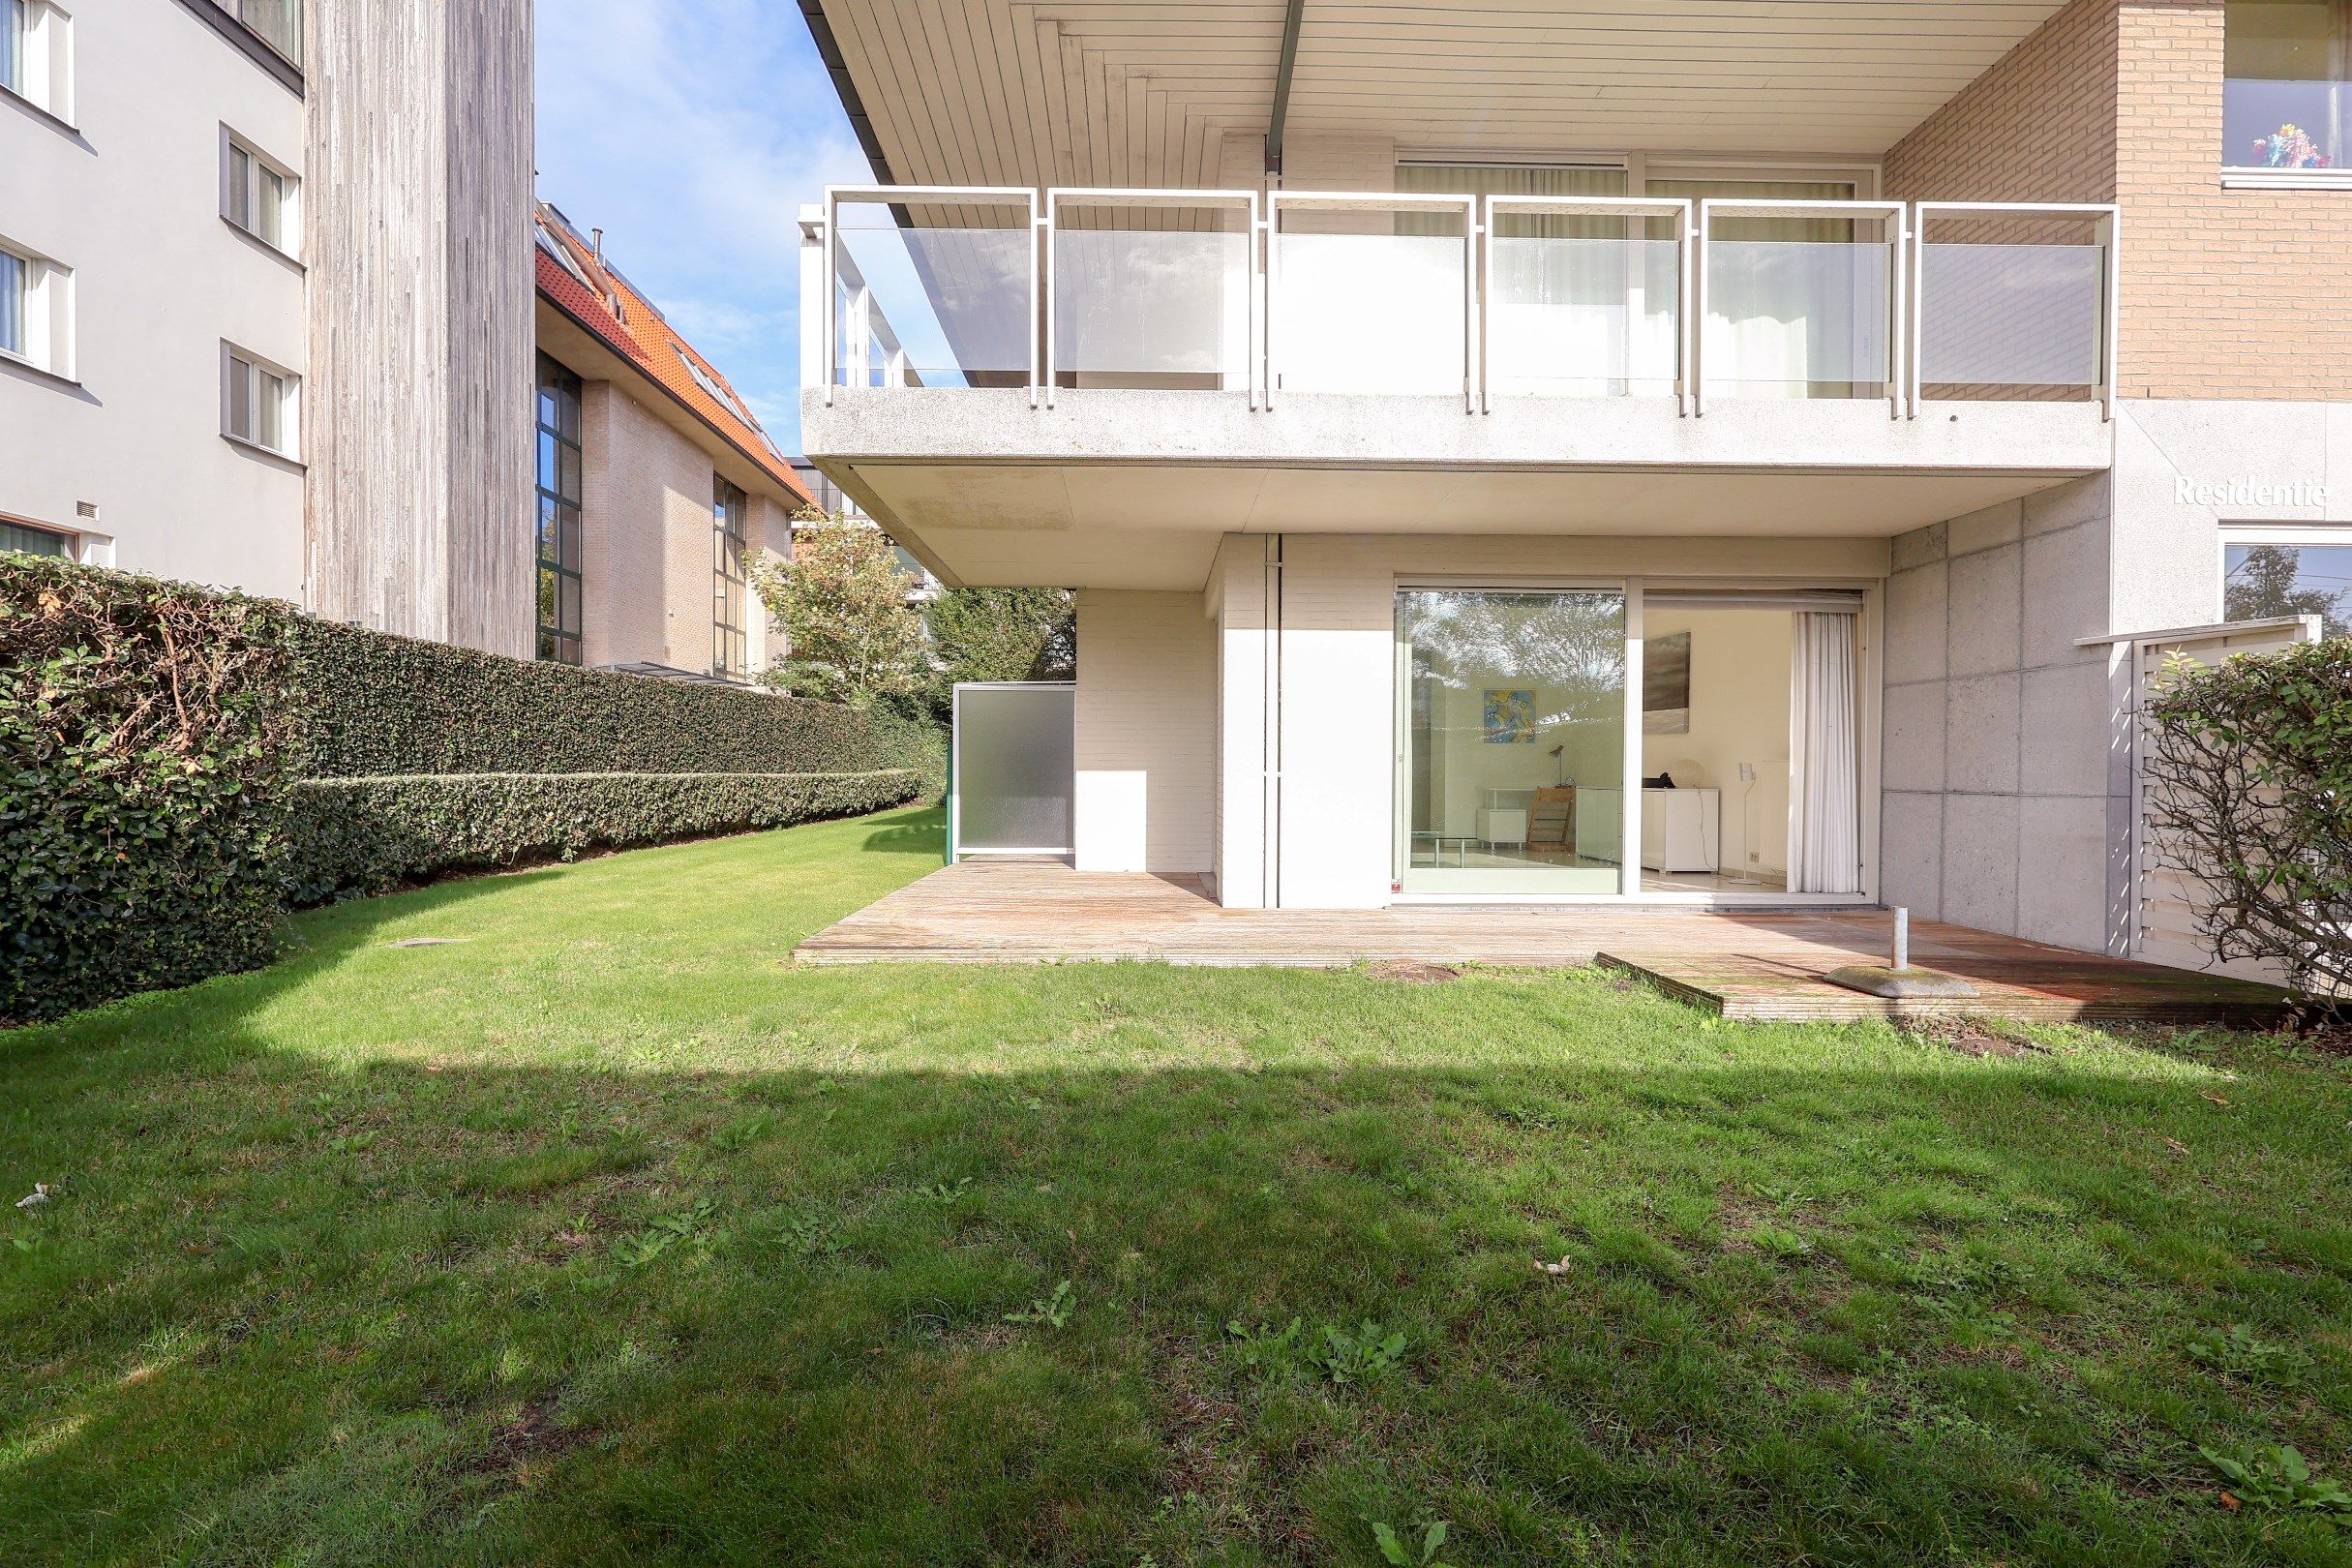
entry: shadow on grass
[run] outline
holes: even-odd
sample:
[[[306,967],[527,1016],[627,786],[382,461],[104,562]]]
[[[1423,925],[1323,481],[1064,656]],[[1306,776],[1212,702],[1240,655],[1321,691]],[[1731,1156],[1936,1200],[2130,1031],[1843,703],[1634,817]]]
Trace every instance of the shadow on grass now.
[[[920,854],[939,860],[945,857],[946,812],[941,806],[924,809],[917,820],[879,829],[865,836],[860,846],[865,851],[893,854]]]
[[[231,1015],[384,938],[363,904],[329,913],[291,963],[81,1021],[75,1052],[12,1056],[10,1174],[36,1149],[70,1158],[62,1199],[20,1228],[0,1318],[19,1387],[0,1397],[0,1557],[350,1561],[1369,1561],[1367,1519],[1449,1518],[1462,1560],[1913,1563],[1950,1555],[2068,1563],[2331,1562],[2332,1525],[2219,1511],[2197,1443],[2294,1439],[2341,1469],[2352,1250],[2329,1139],[2347,1110],[2341,1084],[2309,1083],[2310,1103],[2234,1087],[2255,1138],[2185,1166],[2157,1130],[2184,1131],[2184,1083],[2119,1070],[1888,1056],[1874,1033],[1822,1031],[1823,1060],[1738,1059],[1678,1008],[1560,979],[1487,978],[1411,992],[1342,975],[1269,978],[1276,1003],[1344,1038],[1420,1040],[1404,1063],[1195,1046],[1191,1066],[1154,1052],[1154,1021],[1193,978],[1114,968],[1026,976],[1045,1038],[1070,1040],[1060,1065],[977,1053],[956,1069],[886,1067],[853,1046],[775,1070],[377,1056],[353,1071],[238,1031]],[[1575,1056],[1430,1040],[1439,1019],[1634,1008],[1651,1032]],[[1403,1334],[1400,1362],[1336,1382],[1299,1349],[1250,1349],[1225,1324],[1280,1324]],[[2298,1382],[2256,1387],[2187,1358],[2193,1332],[2229,1321],[2304,1358]],[[1004,978],[921,973],[909,1027],[1001,1004]],[[891,976],[803,976],[807,1016],[829,1018]],[[451,883],[402,901],[404,924],[482,890]],[[1058,1328],[1040,1308],[1066,1280],[1075,1308]]]

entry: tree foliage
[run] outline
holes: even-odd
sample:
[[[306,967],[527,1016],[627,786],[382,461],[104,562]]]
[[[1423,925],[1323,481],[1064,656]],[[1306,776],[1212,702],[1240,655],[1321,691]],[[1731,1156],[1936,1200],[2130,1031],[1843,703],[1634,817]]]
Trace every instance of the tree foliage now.
[[[913,695],[926,667],[922,620],[907,600],[907,581],[888,537],[869,525],[810,512],[797,518],[790,559],[766,552],[746,565],[749,584],[788,641],[789,654],[765,679],[795,694],[864,707]]]
[[[1069,680],[1075,671],[1074,609],[1068,589],[1025,588],[955,588],[943,593],[927,607],[926,619],[931,641],[932,669],[926,691],[926,705],[941,723],[949,722],[955,682],[980,681]]]
[[[2142,769],[2151,794],[2154,846],[2161,866],[2188,874],[2202,929],[2220,957],[2270,960],[2281,966],[2296,988],[2337,1000],[2352,997],[2352,640],[2339,637],[2271,654],[2241,654],[2210,668],[2176,655],[2146,705],[2152,739]]]

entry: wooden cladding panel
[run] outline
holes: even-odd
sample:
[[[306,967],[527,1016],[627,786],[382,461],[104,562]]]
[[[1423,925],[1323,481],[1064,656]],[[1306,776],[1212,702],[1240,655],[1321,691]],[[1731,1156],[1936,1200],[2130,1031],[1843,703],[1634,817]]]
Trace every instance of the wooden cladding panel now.
[[[533,295],[529,234],[532,136],[531,17],[527,0],[349,0],[315,9],[310,40],[308,196],[311,373],[306,393],[310,572],[313,605],[322,616],[525,657],[532,651],[531,418]]]

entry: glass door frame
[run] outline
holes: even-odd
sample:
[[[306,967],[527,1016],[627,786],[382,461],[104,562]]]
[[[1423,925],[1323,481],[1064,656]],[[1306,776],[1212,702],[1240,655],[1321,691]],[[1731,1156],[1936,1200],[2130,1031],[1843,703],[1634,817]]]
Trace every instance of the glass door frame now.
[[[1508,579],[1418,576],[1397,579],[1391,588],[1393,715],[1391,897],[1394,901],[1447,903],[1522,903],[1617,902],[1640,895],[1639,832],[1641,747],[1642,644],[1640,611],[1642,578],[1515,576]],[[1520,595],[1587,593],[1616,596],[1624,603],[1626,650],[1622,704],[1618,889],[1613,892],[1497,891],[1493,892],[1406,891],[1404,885],[1410,858],[1409,825],[1411,684],[1408,645],[1393,632],[1396,600],[1412,592],[1495,593]]]
[[[1391,904],[1653,905],[1733,909],[1871,906],[1879,902],[1884,683],[1884,579],[1811,575],[1783,577],[1720,573],[1684,576],[1563,574],[1447,575],[1420,573],[1396,578],[1391,585],[1392,714]],[[1859,593],[1862,601],[1856,626],[1857,736],[1856,785],[1861,846],[1860,890],[1854,893],[1644,891],[1640,847],[1645,586],[1654,584],[1661,592],[1704,590],[1767,595],[1817,591]],[[1566,592],[1622,593],[1626,609],[1623,775],[1620,786],[1620,875],[1614,892],[1411,892],[1402,886],[1409,859],[1411,672],[1404,644],[1393,635],[1395,597],[1412,591],[1521,593]]]

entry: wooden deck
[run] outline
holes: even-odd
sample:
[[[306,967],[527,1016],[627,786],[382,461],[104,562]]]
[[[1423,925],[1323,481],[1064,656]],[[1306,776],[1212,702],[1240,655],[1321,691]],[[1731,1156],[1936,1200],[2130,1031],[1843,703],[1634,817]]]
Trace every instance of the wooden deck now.
[[[2283,993],[2250,982],[2088,954],[1939,922],[1914,921],[1914,962],[1967,977],[1982,994],[1963,1001],[1890,1003],[1828,984],[1819,977],[1841,964],[1885,961],[1891,921],[1883,910],[1726,912],[1585,906],[1407,906],[1376,911],[1227,910],[1213,903],[1197,879],[1077,872],[1060,861],[966,861],[934,872],[802,941],[794,956],[806,965],[885,962],[1027,963],[1141,959],[1181,965],[1338,967],[1372,960],[1533,967],[1599,963],[1637,973],[1723,1016],[1759,1021],[1975,1014],[2027,1021],[2274,1022],[2282,1012]]]

